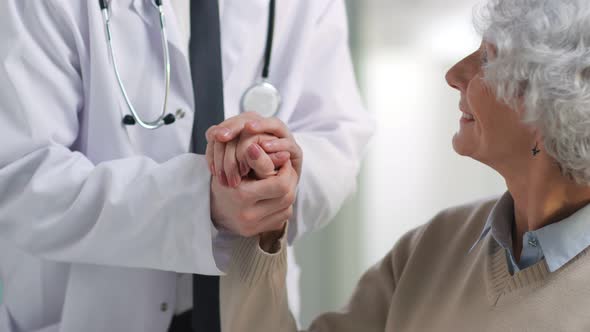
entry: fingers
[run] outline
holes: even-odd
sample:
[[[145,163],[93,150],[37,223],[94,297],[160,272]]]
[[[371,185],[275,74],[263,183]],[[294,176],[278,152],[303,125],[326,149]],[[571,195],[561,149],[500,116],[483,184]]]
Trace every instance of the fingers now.
[[[226,128],[219,126],[212,126],[206,131],[205,135],[208,142],[212,142],[217,140],[225,142],[229,141],[228,137],[230,137],[233,135],[231,131],[227,128]],[[220,138],[222,139],[217,139]]]
[[[236,159],[236,152],[237,144],[236,140],[232,140],[226,144],[225,150],[225,154],[223,157],[223,165],[226,178],[230,187],[234,188],[238,186],[241,180],[240,170],[239,167],[238,162]]]
[[[256,193],[257,201],[282,197],[288,194],[292,191],[294,191],[297,185],[298,177],[289,160],[281,167],[276,175],[268,178],[250,182],[243,182],[240,187],[243,191],[251,193]]]
[[[245,112],[238,115],[228,119],[223,122],[214,128],[209,128],[212,130],[207,132],[208,136],[206,137],[225,143],[230,141],[234,139],[239,136],[244,128],[245,124],[249,121],[257,121],[263,119],[260,115],[255,112]]]
[[[289,152],[292,164],[298,175],[302,173],[301,172],[303,161],[303,152],[300,146],[296,142],[292,136],[288,138],[278,139],[263,142],[260,144],[264,151],[270,154],[277,153],[281,151]]]
[[[221,128],[217,126],[211,126],[206,132],[207,145],[205,154],[207,162],[209,166],[210,171],[213,176],[219,176],[220,164],[218,159],[216,163],[216,156],[219,157],[219,155],[215,153],[215,149],[216,141],[215,135],[219,132],[221,136],[229,132],[227,129]],[[218,151],[223,149],[221,147],[217,147]]]
[[[292,206],[294,202],[294,196],[286,195],[286,196],[279,198],[267,200],[257,203],[249,209],[243,212],[240,219],[245,223],[247,228],[251,228],[257,234],[264,231],[269,231],[269,229],[259,229],[257,224],[273,221],[281,221],[276,219],[277,213],[284,218],[286,217],[278,213],[284,212]],[[286,219],[282,219],[284,222]]]
[[[215,141],[214,134],[218,128],[217,126],[211,126],[206,132],[207,145],[205,154],[207,162],[209,166],[210,171],[213,176],[216,176],[217,174],[215,167],[214,156],[214,149]]]
[[[300,147],[296,144],[294,140],[289,138],[284,138],[282,139],[277,139],[263,142],[260,144],[264,151],[268,153],[274,153],[282,151],[286,151],[295,156],[300,154]]]
[[[252,144],[247,148],[246,159],[249,167],[253,170],[255,174],[258,179],[264,179],[268,178],[277,174],[275,170],[275,166],[272,160],[267,153],[263,151],[261,147],[257,144]]]
[[[264,233],[283,230],[286,222],[292,217],[293,213],[293,204],[287,207],[262,218],[263,219],[250,219],[249,222],[242,224],[242,235],[246,237],[250,237]]]
[[[276,212],[284,210],[295,203],[295,199],[296,197],[295,192],[290,192],[285,195],[281,197],[272,199],[264,200],[255,203],[254,207],[255,211],[259,211],[261,218],[263,218],[276,213]]]
[[[273,135],[279,138],[286,138],[291,136],[290,132],[287,126],[282,121],[275,117],[274,117],[257,120],[252,120],[245,123],[244,129],[251,134],[260,134],[265,133]]]
[[[250,168],[247,161],[240,159],[236,157],[239,166],[240,174],[241,177],[244,177],[248,175],[251,169]]]
[[[254,170],[254,176],[258,179],[265,179],[278,174],[277,169],[286,165],[290,160],[290,154],[283,151],[271,154],[267,154],[255,143],[248,151],[245,163],[235,159],[236,142],[232,141],[226,144],[217,142],[212,144],[214,152],[214,160],[212,168],[217,168],[222,167],[222,170],[216,172],[216,178],[221,185],[236,188],[244,181],[241,174],[248,174],[250,170]],[[267,199],[265,197],[260,199]]]
[[[291,156],[289,152],[283,151],[280,152],[268,154],[275,167],[275,168],[279,168],[283,166],[286,162],[290,160]]]
[[[208,143],[206,151],[206,158],[212,174],[217,177],[221,184],[236,187],[241,182],[241,178],[246,176],[252,168],[258,178],[266,178],[275,174],[275,169],[283,166],[289,157],[298,174],[300,168],[302,152],[290,134],[286,125],[277,118],[264,119],[255,113],[246,112],[225,121],[221,124],[210,128],[206,133]],[[258,143],[258,147],[251,147],[252,143]],[[246,131],[259,132],[258,134],[251,134]],[[276,137],[285,137],[280,140]]]
[[[224,227],[237,234],[244,236],[249,236],[280,229],[292,214],[297,191],[297,175],[289,158],[278,171],[277,175],[266,179],[258,180],[244,178],[236,188],[230,188],[221,184],[220,181],[212,181],[211,186],[211,210],[212,218],[218,227]],[[272,159],[260,150],[260,157],[266,156],[269,160]],[[220,147],[226,148],[226,144],[220,143]],[[218,150],[217,142],[213,149]]]
[[[224,170],[221,167],[220,156],[215,152],[223,149],[220,147],[215,147],[217,142],[223,143],[227,143],[237,138],[242,133],[245,123],[249,121],[263,119],[261,116],[254,112],[246,112],[226,120],[219,125],[211,126],[205,133],[208,144],[206,150],[206,157],[211,173],[215,176],[219,176],[222,183],[227,183],[227,174],[224,174],[225,180],[221,178],[220,170]],[[245,164],[241,164],[242,168],[238,168],[242,176],[247,174],[249,170],[245,170]]]
[[[258,234],[265,232],[278,231],[283,230],[286,223],[292,218],[293,212],[293,207],[292,205],[287,208],[283,210],[277,212],[263,219],[259,223]]]
[[[272,140],[276,140],[276,137],[262,134],[260,135],[244,135],[237,139],[224,143],[216,141],[215,139],[208,143],[206,153],[207,161],[213,175],[219,178],[220,183],[228,185],[235,188],[240,184],[242,177],[246,176],[252,169],[258,179],[263,179],[276,174],[276,169],[283,166],[290,157],[290,153],[285,151],[279,151],[274,153],[268,154],[260,148],[259,144]],[[222,169],[224,174],[219,173]]]
[[[207,129],[207,130],[205,134],[207,142],[210,143],[213,141],[214,141],[214,134],[213,134],[217,127],[217,126],[214,125]]]
[[[269,135],[263,134],[255,135],[251,135],[246,133],[242,133],[240,137],[236,153],[237,160],[246,162],[247,167],[247,157],[248,159],[247,151],[250,146],[254,143],[259,145],[263,142],[276,139],[276,137]]]
[[[214,166],[218,180],[223,186],[228,186],[228,183],[224,168],[223,166],[224,162],[226,143],[216,142],[214,144]]]
[[[274,143],[266,142],[260,142],[261,146],[267,153],[271,153],[281,151],[286,151],[290,153],[293,166],[298,174],[301,174],[303,159],[303,151],[296,142],[294,138],[290,133],[288,128],[282,121],[277,118],[269,118],[261,120],[251,121],[245,125],[244,132],[253,135],[264,133],[272,135],[280,139],[278,140],[273,140]]]
[[[216,175],[214,163],[214,147],[215,143],[215,141],[208,142],[206,149],[206,153],[205,153],[208,166],[211,173],[214,177]]]
[[[251,218],[246,218],[240,228],[241,229],[240,234],[245,237],[250,237],[258,235],[263,233],[277,231],[282,230],[284,227],[286,222],[292,217],[293,213],[293,206],[290,206],[282,210],[276,212],[261,219]]]

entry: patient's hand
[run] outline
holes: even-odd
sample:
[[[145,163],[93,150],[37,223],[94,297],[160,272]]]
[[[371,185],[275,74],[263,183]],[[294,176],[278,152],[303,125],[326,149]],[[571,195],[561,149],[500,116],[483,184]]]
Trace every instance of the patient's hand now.
[[[286,229],[287,223],[285,223],[283,229],[268,232],[260,234],[259,243],[260,248],[267,253],[272,254],[279,252],[281,248],[281,244],[280,240],[284,235]]]

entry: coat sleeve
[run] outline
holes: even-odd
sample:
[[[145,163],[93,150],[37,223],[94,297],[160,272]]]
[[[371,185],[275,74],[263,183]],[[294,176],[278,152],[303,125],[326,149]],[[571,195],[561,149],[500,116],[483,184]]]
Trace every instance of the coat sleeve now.
[[[260,249],[257,238],[239,240],[234,252],[234,257],[227,274],[221,278],[221,308],[222,330],[227,332],[248,331],[271,332],[297,332],[296,324],[288,308],[285,281],[287,265],[286,261],[285,238],[281,242],[281,250],[275,254],[268,254]],[[397,281],[402,273],[418,234],[415,230],[403,237],[392,251],[362,276],[348,305],[340,311],[325,313],[316,318],[307,332],[381,332],[385,330]]]
[[[0,241],[5,241],[32,255],[57,261],[144,268],[207,274],[220,274],[213,257],[212,238],[214,231],[211,225],[209,205],[209,179],[206,162],[203,157],[189,154],[182,155],[163,163],[141,156],[95,164],[82,154],[73,150],[79,131],[79,115],[83,105],[83,83],[75,34],[62,13],[54,5],[57,1],[3,0],[1,6],[3,18],[0,27],[0,136],[3,144],[0,150]]]
[[[295,206],[294,221],[289,238],[290,241],[295,237],[323,226],[334,217],[344,202],[356,189],[356,183],[365,149],[374,129],[374,120],[364,108],[355,79],[348,43],[348,30],[344,0],[330,0],[315,23],[314,33],[306,54],[304,89],[289,124],[296,140],[303,150],[304,158],[297,199]]]

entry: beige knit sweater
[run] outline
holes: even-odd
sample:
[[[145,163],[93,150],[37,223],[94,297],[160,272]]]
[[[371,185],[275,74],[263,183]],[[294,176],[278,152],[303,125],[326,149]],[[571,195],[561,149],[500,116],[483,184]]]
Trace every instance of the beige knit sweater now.
[[[590,261],[585,251],[558,271],[550,274],[544,261],[510,276],[504,250],[489,236],[468,254],[470,248],[477,239],[495,201],[486,201],[450,209],[439,214],[429,223],[405,235],[385,258],[362,277],[348,305],[342,311],[323,314],[316,319],[308,330],[316,332],[378,332],[435,331],[440,332],[479,331],[590,331]],[[272,256],[259,249],[257,238],[238,242],[228,276],[221,279],[222,332],[295,332],[296,325],[288,309],[285,286],[286,260],[284,242],[281,250]]]

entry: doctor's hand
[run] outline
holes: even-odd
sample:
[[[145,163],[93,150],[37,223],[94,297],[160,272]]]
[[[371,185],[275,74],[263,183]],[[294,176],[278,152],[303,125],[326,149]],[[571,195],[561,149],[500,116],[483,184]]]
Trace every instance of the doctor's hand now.
[[[225,229],[240,236],[249,237],[270,232],[281,231],[286,223],[291,217],[293,213],[293,206],[296,196],[298,177],[290,161],[288,159],[279,170],[277,174],[266,179],[258,179],[244,178],[238,186],[234,188],[221,185],[218,181],[211,181],[211,216],[216,227]]]

